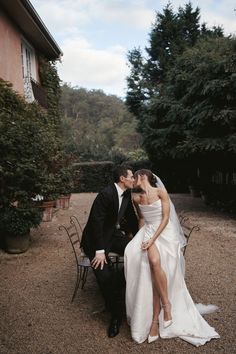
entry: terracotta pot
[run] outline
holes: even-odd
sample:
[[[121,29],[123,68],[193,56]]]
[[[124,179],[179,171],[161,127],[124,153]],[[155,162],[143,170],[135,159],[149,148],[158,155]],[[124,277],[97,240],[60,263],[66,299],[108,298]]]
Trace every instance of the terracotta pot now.
[[[49,201],[43,201],[41,205],[43,208],[52,207],[54,207],[55,203],[55,201],[53,200]]]
[[[44,210],[43,211],[43,216],[42,221],[47,222],[52,220],[53,214],[53,210],[55,203],[55,201],[44,201],[41,206]]]
[[[59,209],[61,208],[61,201],[59,197],[56,201],[56,208]]]
[[[60,198],[60,208],[63,209],[68,209],[70,205],[70,200],[71,194],[67,195],[62,195]]]
[[[15,235],[5,234],[4,237],[5,245],[5,249],[7,253],[16,254],[22,253],[27,251],[30,245],[30,232],[29,232],[24,235]]]

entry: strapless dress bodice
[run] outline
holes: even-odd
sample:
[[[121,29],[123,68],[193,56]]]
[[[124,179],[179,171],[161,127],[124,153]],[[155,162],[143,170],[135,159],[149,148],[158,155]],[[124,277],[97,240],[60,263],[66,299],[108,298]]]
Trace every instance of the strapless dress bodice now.
[[[139,204],[140,209],[142,214],[144,218],[145,224],[158,224],[161,222],[162,216],[162,208],[161,199],[159,199],[154,202],[150,204],[145,205],[141,204]]]

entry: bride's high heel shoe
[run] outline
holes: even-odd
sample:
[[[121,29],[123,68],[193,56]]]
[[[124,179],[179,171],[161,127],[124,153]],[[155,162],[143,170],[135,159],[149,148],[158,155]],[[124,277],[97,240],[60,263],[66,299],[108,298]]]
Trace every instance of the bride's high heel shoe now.
[[[159,338],[159,335],[153,336],[149,335],[148,338],[148,343],[151,343],[155,341]],[[152,323],[156,323],[157,325],[158,321],[152,321]]]
[[[168,328],[171,324],[172,326],[173,321],[172,318],[169,320],[163,320],[163,327],[166,328]],[[169,308],[171,311],[171,305],[169,301],[167,304],[161,306],[164,308]]]
[[[159,335],[155,336],[150,336],[149,334],[148,338],[148,342],[149,344],[155,341],[159,338]]]

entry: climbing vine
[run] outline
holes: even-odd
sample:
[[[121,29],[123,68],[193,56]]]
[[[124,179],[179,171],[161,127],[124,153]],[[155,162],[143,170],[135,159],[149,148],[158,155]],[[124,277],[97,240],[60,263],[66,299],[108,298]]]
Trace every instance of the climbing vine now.
[[[41,84],[44,88],[46,92],[47,102],[47,107],[48,105],[47,112],[50,119],[52,124],[53,122],[57,126],[59,126],[61,121],[61,113],[59,107],[60,100],[61,94],[61,90],[60,83],[61,81],[58,75],[55,61],[49,61],[42,57],[40,57],[39,65],[39,71]]]

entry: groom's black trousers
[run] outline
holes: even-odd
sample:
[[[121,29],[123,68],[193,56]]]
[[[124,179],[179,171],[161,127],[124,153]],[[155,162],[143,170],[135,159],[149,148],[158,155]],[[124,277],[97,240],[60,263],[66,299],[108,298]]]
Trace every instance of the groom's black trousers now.
[[[121,319],[124,312],[125,304],[125,284],[124,268],[117,267],[113,265],[106,255],[106,258],[109,264],[105,264],[101,271],[100,267],[96,269],[93,268],[97,281],[103,296],[105,300],[106,307],[111,313],[113,318]],[[125,248],[130,240],[127,236],[121,234],[113,236],[112,244],[109,252],[114,252],[118,254],[123,257]],[[89,256],[90,260],[94,259],[94,254],[93,256]]]

